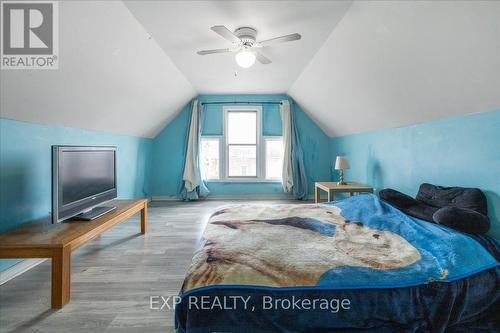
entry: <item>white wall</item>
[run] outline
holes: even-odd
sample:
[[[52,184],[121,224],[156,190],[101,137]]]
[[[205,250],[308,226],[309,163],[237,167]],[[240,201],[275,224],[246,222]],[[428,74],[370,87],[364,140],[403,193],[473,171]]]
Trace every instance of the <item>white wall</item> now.
[[[4,118],[56,125],[100,130],[138,136],[153,137],[196,93],[193,87],[165,53],[147,33],[121,1],[66,1],[59,4],[59,37],[60,61],[58,70],[1,70],[1,101],[0,116]]]
[[[500,1],[356,1],[290,89],[288,93],[317,121],[330,136],[338,136],[390,127],[394,127],[465,114],[492,110],[500,108]]]
[[[336,24],[320,26],[325,42],[311,59],[300,59],[285,77],[279,76],[263,85],[259,82],[259,66],[249,69],[257,79],[251,82],[270,90],[275,86],[281,90],[291,84],[288,93],[331,137],[417,123],[464,114],[500,109],[500,1],[355,1],[348,10],[349,2],[337,3],[337,7],[325,4],[325,8],[336,14],[329,18]],[[196,67],[188,61],[184,62],[166,53],[178,47],[170,42],[181,30],[157,28],[153,39],[121,1],[65,1],[60,3],[60,70],[1,70],[0,117],[56,125],[93,129],[125,134],[152,137],[197,93],[190,82],[194,82],[199,91],[210,88],[210,93],[225,93],[229,86],[236,89],[233,78],[221,74],[226,62],[222,62],[220,67],[206,66]],[[210,21],[204,22],[203,28],[186,19],[182,26],[187,35],[195,37],[186,48],[195,59],[202,59],[194,53],[202,45],[196,42],[198,34],[219,38],[208,29]],[[287,45],[295,47],[308,40],[314,32],[297,25],[286,27],[304,34],[303,40]],[[135,9],[151,9],[151,2],[126,2]],[[227,3],[221,7],[236,10],[240,5]],[[280,8],[281,2],[265,2],[271,8]],[[281,22],[278,13],[268,21]],[[233,69],[234,62],[231,57],[227,68]],[[315,2],[315,11],[321,9],[320,2]],[[285,32],[268,29],[269,34]],[[254,21],[245,15],[243,22]],[[171,10],[183,13],[184,8]],[[209,38],[206,46],[212,45]]]
[[[351,1],[325,1],[321,0],[293,1],[221,1],[217,0],[203,1],[187,1],[125,0],[124,2],[133,14],[154,37],[200,94],[265,94],[285,92],[295,80],[304,67],[323,43],[351,5]],[[232,30],[244,26],[254,27],[258,31],[257,40],[260,41],[292,33],[301,33],[302,40],[279,44],[261,49],[261,53],[273,61],[271,65],[264,65],[257,62],[249,69],[243,69],[236,64],[234,53],[213,54],[204,56],[197,55],[196,51],[210,49],[231,47],[230,42],[213,32],[209,27],[222,24]]]

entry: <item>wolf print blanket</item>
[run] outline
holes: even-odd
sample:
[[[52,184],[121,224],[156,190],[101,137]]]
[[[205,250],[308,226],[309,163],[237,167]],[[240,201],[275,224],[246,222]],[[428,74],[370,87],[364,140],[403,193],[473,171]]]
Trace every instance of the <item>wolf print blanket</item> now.
[[[238,204],[221,207],[212,215],[206,227],[200,247],[195,254],[182,288],[182,294],[205,287],[238,287],[247,286],[275,288],[355,289],[364,288],[388,288],[413,286],[436,281],[453,281],[496,266],[498,262],[480,245],[473,239],[450,229],[412,218],[380,200],[376,196],[367,194],[328,204],[305,204],[271,205]]]

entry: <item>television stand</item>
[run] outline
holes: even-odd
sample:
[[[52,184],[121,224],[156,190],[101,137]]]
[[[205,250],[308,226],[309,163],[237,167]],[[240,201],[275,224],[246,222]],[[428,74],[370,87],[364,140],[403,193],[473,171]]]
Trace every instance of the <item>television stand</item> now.
[[[122,222],[140,211],[141,234],[145,234],[147,229],[147,199],[139,200],[113,200],[109,204],[115,206],[115,210],[91,221],[85,221],[77,220],[54,224],[49,221],[45,223],[35,222],[26,224],[4,232],[0,233],[0,258],[4,259],[13,258],[50,258],[52,262],[51,304],[52,308],[61,308],[70,301],[71,268],[71,255],[73,251],[112,227]]]
[[[116,207],[114,206],[98,206],[86,211],[81,213],[70,218],[69,220],[75,220],[90,221],[102,216],[105,214],[110,212],[116,209]]]

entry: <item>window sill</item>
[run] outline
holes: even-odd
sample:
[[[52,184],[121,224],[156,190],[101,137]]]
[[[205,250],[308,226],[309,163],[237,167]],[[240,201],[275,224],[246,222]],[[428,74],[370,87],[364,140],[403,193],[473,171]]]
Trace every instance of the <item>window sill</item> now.
[[[283,182],[280,180],[258,179],[244,179],[238,178],[236,179],[213,179],[205,180],[206,182],[211,183],[275,183],[280,184]]]

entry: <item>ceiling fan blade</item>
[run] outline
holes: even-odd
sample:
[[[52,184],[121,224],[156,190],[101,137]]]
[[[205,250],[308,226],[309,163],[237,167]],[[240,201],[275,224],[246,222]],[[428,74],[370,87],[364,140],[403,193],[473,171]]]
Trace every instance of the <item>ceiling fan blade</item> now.
[[[265,64],[270,64],[272,61],[263,55],[259,52],[258,51],[254,51],[256,56],[256,58],[260,63]]]
[[[264,47],[279,43],[292,41],[299,40],[301,39],[301,35],[297,33],[293,33],[295,34],[291,34],[266,40],[258,42],[262,47]]]
[[[229,48],[223,48],[225,49],[220,49],[202,50],[197,52],[197,54],[201,55],[205,55],[217,53],[222,53],[233,52],[233,50]]]
[[[222,25],[219,25],[211,27],[211,31],[212,30],[227,40],[234,43],[238,43],[241,42],[240,38],[239,38],[230,31],[229,29]]]

